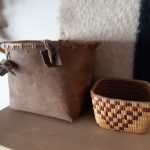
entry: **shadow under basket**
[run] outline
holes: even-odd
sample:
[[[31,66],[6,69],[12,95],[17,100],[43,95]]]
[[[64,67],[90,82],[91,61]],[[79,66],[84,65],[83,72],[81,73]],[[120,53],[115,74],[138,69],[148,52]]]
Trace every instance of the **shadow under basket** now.
[[[122,131],[134,133],[144,133],[150,125],[150,85],[149,83],[145,81],[133,80],[129,80],[109,79],[103,79],[105,80],[100,80],[96,82],[91,91],[92,100],[95,117],[97,124],[101,127],[107,129],[117,130]]]

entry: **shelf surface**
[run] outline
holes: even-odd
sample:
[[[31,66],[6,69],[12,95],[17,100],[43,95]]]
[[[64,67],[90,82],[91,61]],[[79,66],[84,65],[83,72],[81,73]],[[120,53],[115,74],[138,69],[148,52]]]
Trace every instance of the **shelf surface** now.
[[[65,121],[33,114],[19,111],[15,111],[8,108],[0,111],[0,145],[7,147],[14,150],[69,150],[150,150],[150,130],[144,134],[133,134],[121,132],[106,130],[99,127],[95,122],[95,120],[92,114],[88,113],[82,116],[71,124]]]

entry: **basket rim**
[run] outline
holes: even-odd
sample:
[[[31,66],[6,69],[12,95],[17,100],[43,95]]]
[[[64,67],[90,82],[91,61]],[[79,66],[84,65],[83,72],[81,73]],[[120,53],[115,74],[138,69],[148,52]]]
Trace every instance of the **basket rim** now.
[[[104,78],[106,79],[101,79],[97,80],[95,84],[93,86],[90,92],[92,97],[95,96],[100,98],[104,98],[115,101],[120,101],[132,103],[137,103],[150,104],[150,100],[149,102],[147,101],[143,101],[129,100],[119,98],[117,99],[118,98],[113,98],[102,95],[99,94],[95,92],[96,89],[99,84],[103,81],[122,81],[126,82],[137,83],[142,85],[146,85],[150,90],[150,83],[146,81],[142,80],[130,79],[132,80],[128,79],[114,78]]]

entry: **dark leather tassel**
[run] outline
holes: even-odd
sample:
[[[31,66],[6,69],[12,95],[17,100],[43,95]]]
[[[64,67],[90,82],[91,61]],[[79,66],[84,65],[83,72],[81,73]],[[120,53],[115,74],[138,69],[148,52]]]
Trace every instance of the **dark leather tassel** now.
[[[15,73],[11,70],[14,68],[16,68],[16,65],[14,64],[15,63],[9,60],[2,60],[0,63],[0,76],[4,76],[6,73],[10,72],[15,75]]]

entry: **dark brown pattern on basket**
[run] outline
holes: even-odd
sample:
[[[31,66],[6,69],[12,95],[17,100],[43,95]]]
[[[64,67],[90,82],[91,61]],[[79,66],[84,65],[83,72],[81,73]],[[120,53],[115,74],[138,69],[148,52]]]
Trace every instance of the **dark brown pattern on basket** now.
[[[145,112],[150,112],[150,108],[141,108],[137,102],[136,108],[135,106],[132,106],[132,102],[126,102],[123,104],[122,105],[120,101],[114,101],[113,104],[110,100],[106,99],[103,99],[105,100],[96,97],[94,98],[93,96],[93,106],[97,113],[105,122],[111,129],[116,130],[124,130],[124,129],[129,127],[129,125],[133,124],[133,121],[137,121]],[[142,109],[139,109],[140,108]]]

